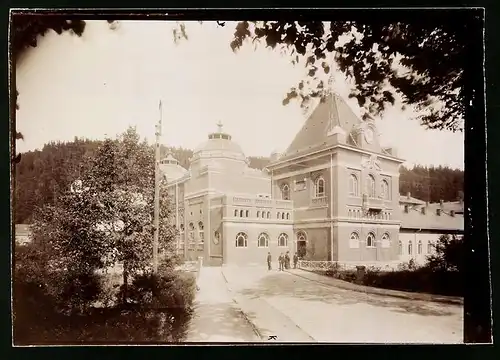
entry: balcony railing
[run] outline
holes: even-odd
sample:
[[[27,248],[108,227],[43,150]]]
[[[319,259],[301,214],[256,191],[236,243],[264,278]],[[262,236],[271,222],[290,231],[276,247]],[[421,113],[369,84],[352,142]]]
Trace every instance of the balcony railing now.
[[[245,205],[251,204],[253,199],[249,198],[237,197],[233,197],[233,203],[236,204],[247,204]]]
[[[368,209],[376,209],[380,210],[385,208],[385,203],[384,199],[380,198],[373,197],[369,197],[365,195],[363,198],[364,207]]]
[[[315,206],[313,207],[320,206],[326,206],[327,204],[327,197],[325,196],[321,197],[313,198],[311,200],[311,206]]]
[[[260,207],[274,207],[282,209],[293,209],[293,202],[288,200],[263,199],[261,198],[250,198],[234,196],[231,200],[233,205],[253,206]]]
[[[255,199],[255,204],[261,206],[272,206],[273,202],[273,200],[269,199]]]

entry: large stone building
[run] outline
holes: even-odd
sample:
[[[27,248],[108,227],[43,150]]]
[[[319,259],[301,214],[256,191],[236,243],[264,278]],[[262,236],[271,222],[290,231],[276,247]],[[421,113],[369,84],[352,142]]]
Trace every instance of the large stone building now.
[[[230,135],[222,131],[222,126],[194,151],[189,168],[184,170],[170,154],[161,163],[161,168],[168,185],[176,215],[172,220],[179,231],[177,251],[189,260],[202,256],[207,265],[265,263],[269,251],[275,260],[280,253],[297,251],[302,258],[314,260],[332,260],[347,264],[389,264],[414,259],[422,262],[441,233],[463,233],[463,204],[427,204],[408,195],[399,195],[399,168],[404,160],[399,158],[395,149],[381,147],[374,122],[360,120],[339,96],[332,95],[324,102],[319,104],[283,154],[272,154],[270,165],[263,171],[249,168],[247,159],[239,145],[232,140]]]

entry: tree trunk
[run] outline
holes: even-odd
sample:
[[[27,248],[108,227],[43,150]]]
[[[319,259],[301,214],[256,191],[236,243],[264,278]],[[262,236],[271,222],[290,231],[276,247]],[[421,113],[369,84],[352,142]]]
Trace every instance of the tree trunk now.
[[[124,261],[123,270],[123,283],[122,300],[123,304],[127,305],[128,293],[128,274],[127,263],[128,262]]]

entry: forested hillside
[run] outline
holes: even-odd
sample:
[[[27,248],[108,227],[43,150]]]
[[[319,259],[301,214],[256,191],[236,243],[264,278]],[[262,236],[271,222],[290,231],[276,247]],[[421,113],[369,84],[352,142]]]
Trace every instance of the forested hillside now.
[[[76,138],[72,142],[47,143],[42,150],[26,152],[22,154],[20,163],[16,167],[16,180],[14,204],[14,217],[15,223],[29,223],[34,209],[38,206],[53,202],[59,192],[63,191],[84,171],[83,160],[85,156],[90,156],[100,143],[100,141]],[[412,169],[401,167],[400,182],[400,191],[403,195],[410,191],[413,196],[425,201],[436,202],[440,200],[449,201],[455,201],[463,189],[464,171],[451,169],[446,167],[429,167],[417,166]],[[191,149],[161,147],[161,152],[164,157],[169,150],[183,167],[187,168],[193,153]],[[258,169],[262,169],[269,163],[269,159],[264,157],[249,157],[250,167]]]

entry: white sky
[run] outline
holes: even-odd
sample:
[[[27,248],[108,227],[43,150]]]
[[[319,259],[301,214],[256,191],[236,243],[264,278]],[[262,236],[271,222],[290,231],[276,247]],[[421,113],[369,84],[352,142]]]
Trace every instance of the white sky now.
[[[153,142],[155,124],[158,120],[158,102],[161,97],[163,104],[163,144],[193,149],[207,138],[208,133],[214,131],[219,120],[223,122],[224,128],[242,147],[247,156],[269,156],[274,149],[285,150],[306,119],[297,101],[283,107],[282,100],[287,91],[305,77],[303,65],[294,67],[287,58],[262,46],[255,50],[253,46],[245,46],[235,55],[229,46],[234,30],[234,23],[227,23],[223,28],[211,22],[200,25],[196,22],[187,24],[188,39],[175,46],[172,34],[172,23],[147,21],[133,22],[121,22],[117,30],[111,31],[105,21],[88,21],[83,37],[51,33],[41,40],[37,48],[30,50],[17,69],[17,86],[20,93],[16,129],[24,134],[26,140],[17,142],[17,151],[22,152],[35,149],[52,140],[71,141],[75,136],[99,139],[121,133],[129,125],[135,125],[142,136]],[[463,169],[464,149],[464,136],[460,133],[426,130],[415,121],[409,120],[411,113],[392,108],[378,122],[382,145],[397,147],[400,156],[409,162],[431,165],[445,165]],[[348,86],[340,75],[336,77],[335,89],[358,114],[357,102],[347,98]]]

